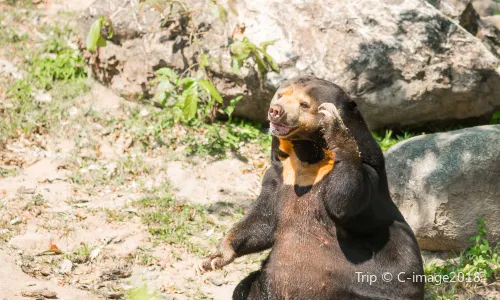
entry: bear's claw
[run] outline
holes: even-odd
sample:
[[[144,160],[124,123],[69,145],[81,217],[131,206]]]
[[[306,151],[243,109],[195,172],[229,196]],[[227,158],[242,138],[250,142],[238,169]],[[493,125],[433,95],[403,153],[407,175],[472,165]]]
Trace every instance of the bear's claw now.
[[[340,114],[334,104],[330,103],[324,103],[320,105],[318,109],[318,112],[328,118],[339,118],[340,120]]]
[[[202,261],[197,264],[195,264],[194,269],[196,275],[201,275],[207,272],[209,272],[215,270],[220,269],[219,264],[220,258],[218,257],[214,257],[216,258],[209,258]]]

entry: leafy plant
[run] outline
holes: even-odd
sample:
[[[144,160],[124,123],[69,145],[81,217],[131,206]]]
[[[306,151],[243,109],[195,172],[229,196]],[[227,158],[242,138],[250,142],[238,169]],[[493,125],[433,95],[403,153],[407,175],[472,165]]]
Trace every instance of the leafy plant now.
[[[424,267],[426,276],[431,276],[440,275],[441,277],[448,276],[448,278],[453,278],[459,274],[463,274],[465,278],[471,278],[465,282],[471,284],[496,279],[500,274],[500,263],[499,256],[500,250],[499,246],[492,247],[485,237],[487,233],[485,220],[480,217],[477,221],[477,234],[469,239],[472,245],[462,252],[455,259],[449,259],[442,265],[431,264]],[[457,282],[453,283],[449,282],[444,286],[434,286],[429,282],[426,287],[431,291],[432,298],[447,299],[453,299],[457,288],[464,282]]]
[[[65,107],[71,104],[67,100],[79,95],[87,89],[85,64],[78,50],[67,44],[69,31],[62,31],[55,28],[52,32],[52,37],[41,44],[26,49],[25,63],[27,64],[27,74],[22,78],[15,81],[7,90],[6,99],[12,104],[4,106],[0,103],[3,114],[0,120],[0,138],[16,136],[21,133],[26,133],[45,128],[57,123],[52,121],[60,119]],[[37,94],[50,93],[52,98],[45,102],[33,101]]]
[[[106,46],[106,39],[112,39],[114,32],[111,20],[101,15],[92,25],[87,35],[86,40],[86,49],[92,52],[95,51],[97,47],[102,47]]]
[[[78,50],[69,47],[63,42],[57,39],[48,42],[43,53],[46,54],[36,55],[31,62],[29,69],[29,75],[32,82],[34,82],[37,87],[47,90],[52,89],[54,82],[63,81],[75,80],[79,78],[86,78],[85,64]]]
[[[224,156],[228,151],[239,151],[245,144],[250,142],[259,144],[264,151],[270,148],[271,142],[271,136],[262,132],[261,124],[253,123],[239,119],[234,119],[229,122],[216,122],[212,124],[203,124],[200,129],[203,131],[203,140],[198,139],[193,136],[186,136],[180,141],[187,146],[187,151],[192,154],[203,155],[213,155]]]
[[[500,111],[495,111],[490,120],[490,124],[500,124]]]
[[[384,152],[390,148],[391,147],[400,142],[410,138],[416,136],[415,134],[408,132],[404,132],[403,135],[398,135],[394,137],[393,135],[393,131],[391,130],[385,130],[385,132],[378,131],[374,131],[373,130],[372,135],[379,145]]]
[[[217,89],[213,86],[211,82],[203,78],[203,73],[199,71],[196,77],[181,77],[176,72],[169,68],[161,68],[156,72],[157,76],[152,83],[158,84],[155,96],[155,100],[162,105],[181,112],[181,119],[185,121],[190,121],[198,117],[202,119],[212,114],[217,104],[222,105],[224,100]]]
[[[267,53],[267,47],[274,44],[277,40],[263,42],[258,46],[251,42],[246,36],[241,39],[236,39],[229,47],[231,53],[232,65],[232,69],[234,73],[238,73],[244,62],[249,58],[253,58],[258,67],[258,71],[262,74],[272,71],[278,72],[280,71],[279,67],[272,57]]]

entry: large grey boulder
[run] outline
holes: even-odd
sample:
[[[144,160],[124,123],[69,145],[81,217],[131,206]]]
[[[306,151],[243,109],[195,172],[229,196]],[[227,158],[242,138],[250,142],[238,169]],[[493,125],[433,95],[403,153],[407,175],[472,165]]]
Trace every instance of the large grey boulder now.
[[[476,234],[476,218],[483,218],[487,221],[488,237],[491,243],[497,243],[500,239],[500,125],[474,127],[445,133],[432,134],[415,137],[396,145],[386,152],[386,167],[390,190],[393,199],[414,231],[421,248],[427,250],[463,250],[468,245],[468,237]]]
[[[247,0],[231,1],[234,10],[230,10],[225,2],[221,2],[228,12],[227,24],[221,21],[215,5],[210,1],[197,1],[188,6],[193,10],[190,14],[176,17],[163,24],[159,13],[150,8],[141,13],[138,8],[129,6],[137,1],[115,0],[97,0],[79,19],[80,36],[84,38],[92,22],[100,15],[109,15],[117,29],[114,42],[101,50],[98,57],[92,59],[92,66],[97,77],[121,95],[131,99],[152,95],[149,81],[154,75],[154,70],[166,66],[182,70],[195,63],[202,52],[209,55],[212,79],[227,99],[241,94],[245,96],[234,114],[264,121],[271,95],[282,81],[301,74],[311,74],[333,81],[348,91],[357,102],[369,125],[373,129],[389,126],[421,125],[425,123],[479,117],[488,118],[494,110],[500,108],[500,61],[479,40],[425,1],[405,0],[320,1],[316,0]],[[250,63],[237,74],[231,73],[231,61],[228,47],[234,27],[242,23],[246,25],[245,35],[256,44],[277,39],[275,45],[269,46],[268,51],[281,67],[281,74],[269,73],[260,77]]]
[[[430,0],[428,1],[444,14],[456,22],[474,36],[478,37],[491,52],[498,57],[500,57],[500,29],[496,26],[494,17],[481,17],[474,7],[471,0]]]

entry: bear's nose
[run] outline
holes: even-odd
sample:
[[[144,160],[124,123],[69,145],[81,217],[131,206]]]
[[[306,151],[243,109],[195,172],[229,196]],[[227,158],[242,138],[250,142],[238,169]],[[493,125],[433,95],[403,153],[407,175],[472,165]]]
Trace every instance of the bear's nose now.
[[[283,113],[283,108],[282,106],[278,104],[273,104],[275,105],[271,105],[269,109],[269,118],[274,121],[279,119]]]

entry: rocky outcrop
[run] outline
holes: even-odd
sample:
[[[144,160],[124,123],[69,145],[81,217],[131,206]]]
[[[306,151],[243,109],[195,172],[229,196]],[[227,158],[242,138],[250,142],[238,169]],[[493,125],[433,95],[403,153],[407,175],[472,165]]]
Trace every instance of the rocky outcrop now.
[[[428,3],[416,0],[384,0],[340,1],[321,1],[249,0],[231,1],[232,10],[224,2],[228,15],[226,24],[220,20],[216,5],[209,1],[198,1],[189,6],[192,13],[176,15],[164,23],[159,13],[150,8],[144,10],[128,7],[132,1],[118,0],[97,0],[79,19],[80,36],[84,38],[92,21],[101,15],[110,16],[115,26],[115,36],[93,61],[93,69],[99,79],[121,95],[132,99],[151,94],[150,80],[158,68],[168,66],[181,71],[196,63],[201,53],[209,55],[211,78],[227,100],[238,95],[244,96],[234,114],[263,121],[272,95],[282,81],[301,74],[311,74],[333,81],[348,91],[357,102],[371,129],[393,126],[420,125],[426,123],[480,117],[487,119],[500,105],[500,75],[499,60],[480,41]],[[231,61],[228,46],[233,28],[242,23],[246,25],[245,37],[257,44],[263,41],[278,40],[275,44],[267,48],[269,53],[279,64],[282,71],[278,74],[271,72],[260,77],[250,62],[237,75],[231,71]]]
[[[468,237],[476,234],[476,218],[486,219],[490,243],[494,244],[500,241],[500,186],[500,125],[489,125],[469,128],[450,132],[418,136],[398,144],[386,152],[386,165],[391,195],[415,233],[421,248],[427,250],[462,250],[468,246]]]
[[[490,16],[500,13],[500,4],[493,0],[473,0],[473,5],[475,9],[480,15],[481,17]]]
[[[429,0],[429,2],[451,19],[455,21],[470,33],[480,39],[483,43],[492,53],[498,57],[500,57],[500,31],[495,24],[495,17],[486,17],[482,18],[479,13],[475,9],[471,0],[437,0],[439,1]]]

